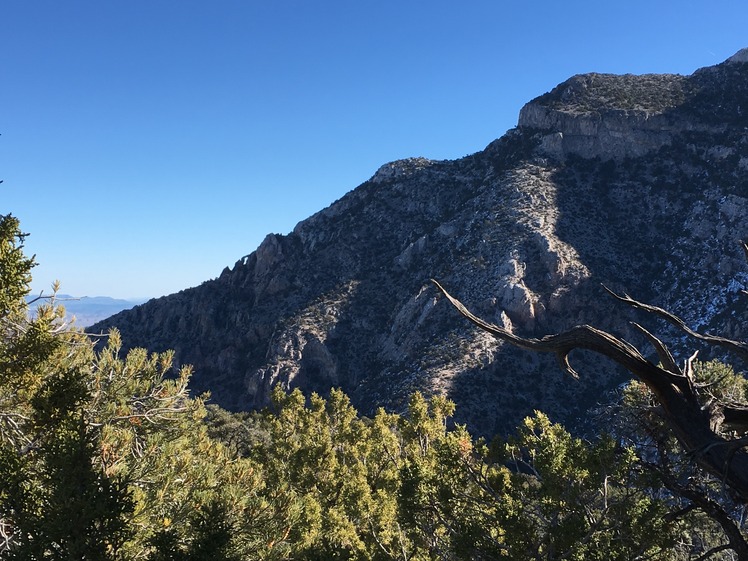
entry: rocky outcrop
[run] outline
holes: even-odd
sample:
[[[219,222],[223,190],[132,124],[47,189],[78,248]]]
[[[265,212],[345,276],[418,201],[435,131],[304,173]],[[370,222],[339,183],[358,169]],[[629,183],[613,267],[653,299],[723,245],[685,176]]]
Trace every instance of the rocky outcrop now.
[[[542,131],[541,150],[550,156],[557,158],[573,155],[584,158],[595,158],[620,160],[639,157],[662,148],[684,133],[696,131],[720,135],[725,129],[725,121],[714,119],[714,109],[734,109],[732,118],[743,116],[739,93],[745,79],[743,66],[748,60],[748,49],[743,49],[721,65],[696,72],[692,76],[668,75],[631,75],[589,74],[574,76],[551,91],[528,103],[521,109],[518,126],[525,129]],[[729,108],[722,107],[726,92]],[[731,91],[731,85],[739,86],[737,91]]]
[[[684,100],[687,78],[675,75],[622,76],[599,74],[588,74],[573,77],[550,92],[525,105],[520,112],[518,127],[542,131],[541,148],[546,154],[559,158],[571,154],[584,158],[622,159],[628,157],[638,157],[670,143],[674,134],[682,131],[687,122],[676,118],[668,112]]]
[[[622,110],[579,114],[571,114],[534,104],[528,104],[520,111],[519,127],[541,130],[548,133],[541,138],[542,151],[548,155],[557,158],[562,158],[570,154],[585,158],[623,159],[627,157],[638,157],[658,149],[670,143],[674,133],[677,133],[678,124],[666,115],[654,114],[641,110]]]
[[[699,70],[691,76],[614,76],[598,74],[575,77],[523,107],[518,127],[477,153],[452,162],[414,158],[383,165],[372,178],[285,235],[270,234],[256,250],[199,287],[150,302],[94,326],[93,331],[118,326],[126,346],[144,346],[156,351],[174,348],[178,362],[195,365],[194,391],[210,390],[214,401],[232,409],[262,407],[275,384],[324,393],[332,386],[342,387],[365,414],[381,405],[401,411],[413,390],[447,394],[458,403],[458,419],[487,435],[513,426],[534,409],[544,409],[556,419],[574,422],[626,376],[598,358],[581,353],[571,357],[582,377],[574,382],[548,357],[529,354],[502,344],[467,325],[437,293],[428,280],[435,278],[483,317],[523,335],[541,335],[585,322],[631,337],[639,336],[627,327],[633,313],[607,298],[600,283],[678,312],[694,326],[735,337],[748,335],[743,290],[748,284],[748,270],[739,242],[748,237],[748,113],[748,55],[742,52],[720,65]]]

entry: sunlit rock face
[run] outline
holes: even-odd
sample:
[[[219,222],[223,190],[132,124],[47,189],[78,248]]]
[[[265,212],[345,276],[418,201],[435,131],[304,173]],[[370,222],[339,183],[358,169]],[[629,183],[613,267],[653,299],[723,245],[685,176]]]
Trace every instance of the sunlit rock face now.
[[[401,412],[413,391],[446,394],[458,403],[456,420],[485,435],[508,430],[536,408],[580,428],[589,408],[608,399],[608,392],[627,377],[602,359],[583,353],[571,355],[579,381],[561,371],[552,356],[536,355],[505,346],[467,324],[437,293],[429,279],[435,278],[484,318],[523,335],[540,336],[584,322],[641,343],[628,321],[645,319],[608,298],[601,284],[675,311],[694,327],[734,337],[747,337],[744,288],[748,285],[748,267],[739,242],[748,237],[748,57],[744,50],[724,63],[686,76],[583,75],[574,77],[524,106],[518,126],[477,154],[449,162],[415,158],[384,164],[374,176],[285,235],[270,234],[257,249],[200,286],[150,302],[93,326],[92,332],[118,326],[127,347],[144,346],[154,351],[174,348],[179,362],[195,365],[194,392],[210,391],[214,402],[234,410],[263,407],[274,385],[324,393],[334,386],[343,388],[362,412],[370,415],[380,406]],[[685,356],[696,349],[683,347],[678,335],[648,323]]]

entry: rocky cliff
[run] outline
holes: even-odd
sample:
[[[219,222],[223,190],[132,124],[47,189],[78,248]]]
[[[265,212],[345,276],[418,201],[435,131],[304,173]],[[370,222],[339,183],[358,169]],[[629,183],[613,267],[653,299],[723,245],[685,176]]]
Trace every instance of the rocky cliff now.
[[[748,234],[748,51],[742,51],[724,63],[686,76],[619,76],[595,74],[574,77],[527,104],[521,111],[518,127],[472,156],[447,162],[416,158],[385,164],[368,180],[285,235],[270,234],[254,252],[203,285],[152,301],[95,325],[95,332],[117,326],[127,346],[144,346],[155,351],[174,347],[178,361],[195,365],[194,391],[211,390],[214,401],[233,410],[263,406],[274,384],[325,393],[332,385],[342,387],[364,413],[382,405],[399,411],[412,391],[447,394],[458,403],[458,420],[485,435],[511,427],[534,409],[544,409],[560,420],[576,420],[626,377],[607,363],[583,353],[571,357],[583,377],[575,382],[549,358],[512,349],[473,329],[440,298],[428,279],[436,278],[483,317],[524,334],[542,335],[583,321],[636,339],[626,324],[633,314],[604,295],[600,283],[678,312],[695,327],[734,336],[748,336],[743,289],[748,283],[747,266],[739,244]]]

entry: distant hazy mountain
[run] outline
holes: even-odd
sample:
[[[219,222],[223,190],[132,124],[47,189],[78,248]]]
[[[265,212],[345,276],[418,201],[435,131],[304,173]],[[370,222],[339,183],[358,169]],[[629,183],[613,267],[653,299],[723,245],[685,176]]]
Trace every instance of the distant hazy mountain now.
[[[116,299],[102,296],[90,297],[86,296],[82,297],[76,297],[68,295],[57,295],[57,302],[63,305],[69,317],[75,317],[75,325],[78,327],[88,327],[124,310],[127,310],[145,302],[147,300],[132,300]]]
[[[120,328],[126,347],[141,346],[157,351],[174,348],[177,362],[195,365],[194,390],[210,390],[216,403],[238,409],[264,406],[274,385],[324,393],[336,385],[349,393],[358,409],[370,415],[380,405],[402,411],[412,391],[446,394],[457,402],[457,420],[486,435],[513,427],[537,407],[560,421],[575,421],[625,378],[607,362],[582,352],[571,355],[581,379],[573,381],[550,356],[527,353],[496,341],[462,319],[429,282],[433,277],[482,316],[520,334],[542,336],[582,322],[604,328],[641,343],[641,336],[627,322],[643,318],[607,297],[600,284],[675,311],[695,328],[732,337],[748,337],[746,262],[739,241],[748,239],[748,49],[717,66],[700,69],[690,76],[590,74],[575,76],[524,106],[517,127],[476,154],[449,162],[415,158],[386,164],[371,178],[326,209],[303,221],[289,235],[273,235],[216,279],[116,315],[91,329]],[[660,334],[663,327],[646,325]]]

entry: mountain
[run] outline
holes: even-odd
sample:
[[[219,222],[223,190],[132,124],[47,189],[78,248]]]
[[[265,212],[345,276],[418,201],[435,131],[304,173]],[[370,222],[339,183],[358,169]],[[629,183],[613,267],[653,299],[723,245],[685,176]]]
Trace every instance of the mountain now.
[[[78,327],[88,327],[109,317],[123,310],[127,310],[146,301],[144,300],[126,300],[100,296],[94,297],[76,297],[68,295],[57,295],[56,301],[64,306],[68,317],[75,318],[75,325]]]
[[[385,164],[371,178],[285,235],[269,234],[258,248],[211,281],[120,313],[93,327],[94,332],[117,326],[127,346],[144,346],[156,352],[174,347],[178,362],[195,365],[194,391],[210,390],[214,401],[233,410],[261,407],[274,384],[325,393],[332,385],[344,388],[360,411],[368,414],[380,406],[402,411],[410,392],[445,393],[457,402],[458,419],[480,434],[490,434],[511,428],[534,409],[542,409],[558,420],[578,423],[627,376],[602,359],[582,353],[571,355],[581,379],[573,380],[549,357],[513,349],[472,328],[439,295],[428,279],[435,278],[482,317],[526,335],[543,335],[586,322],[641,342],[627,322],[642,318],[607,296],[600,284],[679,313],[691,326],[735,337],[748,336],[745,311],[748,266],[739,243],[748,235],[748,49],[720,64],[688,75],[577,75],[524,106],[517,126],[476,154],[448,162],[414,158]]]

